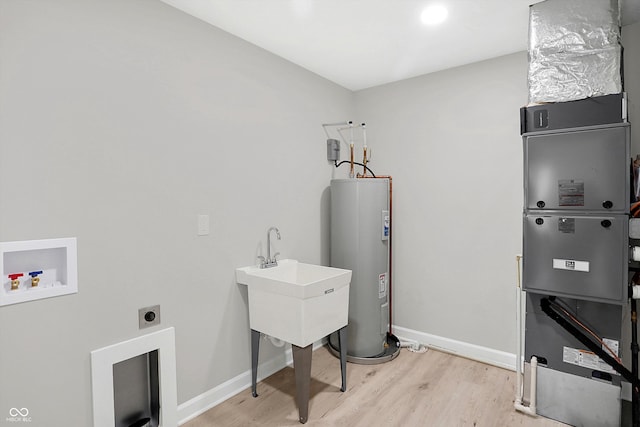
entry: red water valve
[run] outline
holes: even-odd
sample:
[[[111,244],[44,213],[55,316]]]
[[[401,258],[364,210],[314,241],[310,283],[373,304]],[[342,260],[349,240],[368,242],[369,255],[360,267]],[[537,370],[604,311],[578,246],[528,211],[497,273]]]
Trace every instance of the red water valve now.
[[[16,273],[12,274],[9,274],[8,277],[11,281],[11,290],[16,290],[18,289],[20,284],[19,277],[21,277],[25,274],[21,273]]]

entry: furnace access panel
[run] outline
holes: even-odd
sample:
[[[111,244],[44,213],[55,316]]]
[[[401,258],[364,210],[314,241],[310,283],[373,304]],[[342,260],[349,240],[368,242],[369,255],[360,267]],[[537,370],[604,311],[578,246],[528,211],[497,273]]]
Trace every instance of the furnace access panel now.
[[[523,217],[524,246],[523,251],[523,288],[529,292],[568,297],[612,304],[624,304],[627,299],[626,291],[628,271],[629,158],[630,135],[628,123],[548,131],[533,132],[523,135],[524,151],[524,183],[525,209]]]

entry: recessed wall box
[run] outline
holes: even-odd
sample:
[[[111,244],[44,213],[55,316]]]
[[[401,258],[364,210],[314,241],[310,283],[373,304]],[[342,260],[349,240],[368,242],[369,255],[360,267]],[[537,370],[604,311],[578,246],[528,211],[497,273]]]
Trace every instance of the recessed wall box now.
[[[0,272],[2,276],[2,285],[0,289],[0,306],[75,293],[78,291],[77,270],[77,245],[76,238],[59,238],[54,239],[5,242],[0,242]],[[13,285],[10,276],[15,276],[19,274],[23,275],[17,279],[21,282]],[[38,279],[34,285],[33,277]]]

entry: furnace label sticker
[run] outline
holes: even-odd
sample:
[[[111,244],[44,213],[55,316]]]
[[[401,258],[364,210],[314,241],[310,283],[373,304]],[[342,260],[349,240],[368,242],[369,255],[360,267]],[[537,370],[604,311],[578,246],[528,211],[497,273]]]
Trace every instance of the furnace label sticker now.
[[[590,263],[586,261],[571,260],[563,259],[553,259],[553,269],[567,270],[572,271],[589,272]]]
[[[563,349],[563,362],[589,369],[591,369],[612,374],[617,374],[617,372],[600,358],[592,352],[587,350],[582,350],[564,346]]]
[[[563,233],[575,234],[575,218],[570,218],[562,217],[558,219],[558,231],[562,232]]]
[[[584,181],[568,180],[558,180],[558,188],[559,206],[584,206]]]

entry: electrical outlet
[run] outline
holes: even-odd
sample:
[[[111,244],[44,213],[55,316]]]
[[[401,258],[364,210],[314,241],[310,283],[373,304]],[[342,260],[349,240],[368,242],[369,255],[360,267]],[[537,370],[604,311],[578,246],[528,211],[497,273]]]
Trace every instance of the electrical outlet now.
[[[160,305],[153,305],[155,306],[145,307],[139,309],[139,329],[155,326],[160,324]]]

